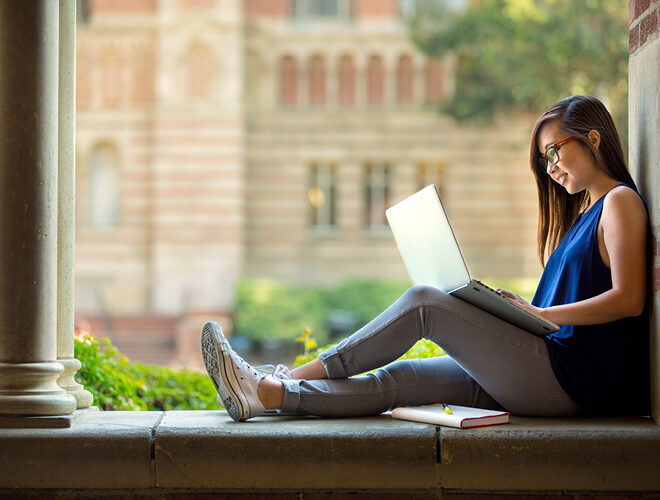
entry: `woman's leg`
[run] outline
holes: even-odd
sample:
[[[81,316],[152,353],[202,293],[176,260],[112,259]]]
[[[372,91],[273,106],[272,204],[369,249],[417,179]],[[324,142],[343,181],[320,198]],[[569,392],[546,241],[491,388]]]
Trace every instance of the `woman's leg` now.
[[[431,287],[413,287],[383,313],[347,339],[320,355],[319,359],[330,379],[341,379],[376,368],[397,358],[404,353],[419,339],[427,338],[439,344],[474,381],[480,387],[506,409],[520,415],[556,416],[579,414],[579,409],[557,382],[551,367],[544,339],[528,333],[461,300]],[[284,410],[325,414],[329,411],[345,415],[353,415],[354,401],[359,400],[362,406],[372,406],[371,414],[382,411],[382,394],[408,390],[410,370],[403,376],[392,377],[387,368],[382,373],[357,382],[350,381],[284,381]],[[418,386],[420,380],[428,380],[428,390],[421,388],[414,390],[430,396],[423,401],[429,403],[442,401],[459,404],[444,397],[445,392],[433,390],[441,373],[430,370],[426,377],[412,377],[410,385]],[[408,397],[404,394],[392,399],[398,403]],[[421,405],[416,395],[411,398]],[[338,401],[348,402],[339,406]],[[324,397],[327,402],[319,403]],[[317,402],[307,402],[308,398]],[[469,394],[462,397],[469,399]]]
[[[317,358],[305,364],[295,368],[290,371],[291,378],[296,379],[308,379],[306,380],[323,379],[328,378],[326,370],[321,361]]]
[[[432,358],[396,361],[367,375],[341,379],[313,380],[281,380],[284,387],[281,407],[284,412],[307,414],[328,417],[347,417],[375,415],[399,406],[414,406],[441,402],[490,409],[503,409],[500,405],[491,397],[449,356]]]

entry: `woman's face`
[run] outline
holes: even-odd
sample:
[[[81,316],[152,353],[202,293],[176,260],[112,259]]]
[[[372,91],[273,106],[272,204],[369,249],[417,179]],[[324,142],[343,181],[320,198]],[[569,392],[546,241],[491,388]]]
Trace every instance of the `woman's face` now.
[[[564,187],[569,194],[575,194],[586,190],[600,172],[589,150],[577,140],[570,140],[557,148],[558,158],[557,165],[548,164],[547,172],[553,181]],[[537,147],[541,155],[544,155],[548,147],[552,146],[571,137],[559,129],[559,118],[545,124],[541,129],[537,137]]]

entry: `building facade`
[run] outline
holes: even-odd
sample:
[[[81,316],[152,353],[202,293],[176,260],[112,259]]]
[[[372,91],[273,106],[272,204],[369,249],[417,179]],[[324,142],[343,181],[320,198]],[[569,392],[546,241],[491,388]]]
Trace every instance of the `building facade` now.
[[[540,271],[535,254],[536,192],[527,163],[531,118],[506,119],[488,127],[463,126],[436,112],[436,102],[453,94],[454,58],[430,59],[416,49],[406,32],[406,19],[416,2],[386,0],[94,0],[80,4],[77,46],[77,167],[76,308],[81,325],[110,335],[129,357],[164,363],[195,364],[198,325],[206,318],[217,318],[230,328],[235,286],[241,277],[267,277],[296,283],[328,285],[347,279],[407,277],[384,216],[385,208],[431,182],[437,184],[472,273],[495,278],[537,276]]]

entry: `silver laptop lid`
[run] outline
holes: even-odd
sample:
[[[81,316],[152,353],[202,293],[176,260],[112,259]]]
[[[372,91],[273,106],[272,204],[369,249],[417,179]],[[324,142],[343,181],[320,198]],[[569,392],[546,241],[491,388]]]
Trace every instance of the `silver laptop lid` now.
[[[450,292],[465,285],[470,282],[470,276],[436,189],[435,185],[431,184],[386,210],[386,215],[405,265],[414,285],[432,285],[446,292]]]

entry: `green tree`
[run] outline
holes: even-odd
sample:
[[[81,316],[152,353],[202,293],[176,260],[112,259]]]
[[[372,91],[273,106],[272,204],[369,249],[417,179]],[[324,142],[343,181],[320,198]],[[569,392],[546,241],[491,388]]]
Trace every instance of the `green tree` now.
[[[619,0],[471,0],[467,9],[449,8],[453,2],[418,2],[423,7],[409,21],[410,36],[423,52],[432,57],[454,54],[456,60],[456,85],[454,95],[439,104],[441,110],[460,121],[490,120],[498,114],[518,111],[536,114],[558,100],[572,94],[589,94],[598,96],[608,104],[624,137],[627,129],[627,95],[628,33],[627,2]]]

